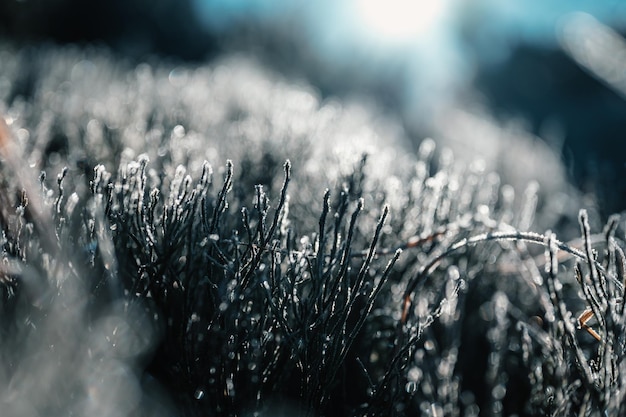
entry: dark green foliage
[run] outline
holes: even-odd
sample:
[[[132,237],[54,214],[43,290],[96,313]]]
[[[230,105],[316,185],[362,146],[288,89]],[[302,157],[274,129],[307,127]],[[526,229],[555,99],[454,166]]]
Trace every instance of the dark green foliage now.
[[[152,76],[149,68],[141,67],[128,77],[142,86],[121,82],[113,70],[105,73],[113,84],[129,87],[116,93],[133,116],[110,109],[68,107],[67,114],[36,100],[48,100],[37,93],[21,98],[32,106],[28,112],[18,97],[4,96],[12,124],[1,136],[2,152],[0,187],[2,241],[0,342],[2,401],[11,415],[283,415],[370,416],[453,415],[616,415],[623,413],[624,299],[625,260],[618,218],[611,218],[603,234],[592,236],[586,212],[580,212],[581,241],[561,243],[551,231],[543,235],[527,231],[533,226],[537,189],[532,184],[519,200],[512,189],[478,166],[462,167],[445,150],[436,155],[433,141],[423,141],[416,155],[384,165],[386,152],[332,163],[332,148],[320,149],[306,141],[257,138],[240,121],[259,127],[269,118],[269,135],[313,135],[325,111],[333,111],[339,126],[352,114],[304,105],[304,114],[321,118],[299,133],[278,107],[262,110],[222,104],[237,115],[210,123],[202,119],[193,98],[169,89],[160,97],[155,90],[173,74]],[[85,104],[80,72],[90,65],[66,58],[57,65],[74,69],[75,90],[55,93]],[[600,341],[578,328],[571,313],[591,307]],[[215,173],[201,151],[212,142],[215,155],[232,152],[234,157]],[[243,140],[237,144],[219,140],[232,124],[240,127]],[[59,118],[58,136],[45,127],[46,110]],[[206,94],[224,87],[220,82],[203,90],[200,77],[193,80]],[[295,92],[278,84],[268,91],[288,96]],[[41,126],[39,135],[23,133],[31,124]],[[43,171],[38,184],[28,161]],[[156,99],[149,104],[134,88]],[[247,73],[239,81],[259,75]]]

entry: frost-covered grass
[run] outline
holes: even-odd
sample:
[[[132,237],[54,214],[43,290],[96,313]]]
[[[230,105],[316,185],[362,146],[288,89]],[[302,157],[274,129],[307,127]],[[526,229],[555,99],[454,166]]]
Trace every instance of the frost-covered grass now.
[[[20,51],[5,47],[0,51],[0,104],[7,126],[1,130],[0,224],[2,228],[0,381],[2,410],[10,415],[198,416],[309,415],[324,416],[485,415],[617,415],[624,412],[624,259],[621,222],[614,216],[601,234],[592,234],[585,210],[579,216],[581,240],[561,243],[553,232],[533,233],[538,196],[536,183],[518,191],[478,164],[464,165],[426,139],[414,153],[392,124],[369,108],[333,101],[321,102],[312,89],[288,83],[239,56],[201,67],[169,67],[164,64],[131,66],[101,51],[44,48]],[[590,305],[600,342],[577,326],[575,316]]]

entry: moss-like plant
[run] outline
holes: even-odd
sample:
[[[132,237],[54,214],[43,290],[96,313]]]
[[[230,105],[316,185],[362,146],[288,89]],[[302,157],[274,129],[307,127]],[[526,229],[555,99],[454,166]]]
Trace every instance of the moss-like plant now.
[[[618,415],[623,412],[624,300],[625,260],[616,216],[601,235],[592,235],[585,210],[580,215],[581,240],[564,243],[552,233],[532,233],[537,187],[531,184],[521,199],[493,173],[457,164],[446,150],[437,153],[433,141],[424,141],[414,155],[397,156],[398,143],[368,155],[353,151],[368,148],[344,135],[357,127],[358,111],[321,104],[308,92],[231,62],[224,67],[166,69],[141,65],[131,70],[114,68],[106,55],[75,51],[41,50],[33,52],[42,71],[24,79],[5,62],[0,64],[13,84],[2,96],[6,124],[0,131],[0,222],[1,234],[0,401],[10,415],[187,415],[191,416],[314,415],[320,416],[489,415]],[[360,128],[359,134],[374,141],[374,124]],[[209,158],[232,157],[214,172]],[[590,309],[579,329],[572,312]],[[21,54],[7,49],[4,54],[19,61]]]

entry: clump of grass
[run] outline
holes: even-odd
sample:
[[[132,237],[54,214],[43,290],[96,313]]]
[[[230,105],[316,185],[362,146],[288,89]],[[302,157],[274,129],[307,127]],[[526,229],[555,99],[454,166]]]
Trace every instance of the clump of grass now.
[[[3,96],[10,125],[0,133],[2,156],[0,184],[1,270],[2,401],[14,415],[256,415],[384,416],[425,415],[592,415],[621,413],[623,340],[624,258],[617,217],[611,219],[603,234],[592,236],[586,212],[580,212],[581,241],[561,243],[552,232],[532,233],[538,189],[533,183],[520,195],[479,165],[461,166],[446,149],[437,152],[433,141],[425,140],[412,157],[398,158],[393,147],[377,154],[342,159],[362,145],[331,148],[332,141],[354,127],[352,111],[317,104],[306,92],[246,69],[233,83],[228,71],[212,68],[166,70],[142,65],[131,71],[112,68],[102,56],[69,51],[57,58],[48,50],[33,54],[53,69]],[[571,312],[591,307],[599,340],[577,326]],[[209,162],[231,152],[233,159],[215,170]],[[83,87],[95,82],[90,102]],[[283,100],[296,107],[286,118]],[[320,138],[319,147],[299,139]],[[104,70],[89,63],[104,59]],[[339,126],[330,128],[329,113]],[[319,131],[333,135],[322,141]],[[259,137],[265,131],[273,140]]]

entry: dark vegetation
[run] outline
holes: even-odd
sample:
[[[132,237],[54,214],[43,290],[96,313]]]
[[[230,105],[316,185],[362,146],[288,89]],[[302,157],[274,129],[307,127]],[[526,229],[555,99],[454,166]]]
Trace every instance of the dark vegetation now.
[[[125,67],[102,52],[43,49],[17,52],[7,47],[0,51],[0,103],[7,125],[0,128],[0,210],[1,242],[0,396],[5,415],[251,416],[304,415],[334,416],[617,415],[624,414],[624,258],[621,220],[612,216],[602,231],[595,235],[584,209],[578,218],[581,239],[563,244],[552,231],[532,233],[538,202],[536,185],[517,191],[477,165],[464,166],[426,139],[414,156],[400,153],[402,144],[378,126],[373,111],[318,101],[306,88],[289,85],[241,60],[226,61],[208,68]],[[575,315],[590,307],[595,319],[589,321],[600,340],[577,325]]]

